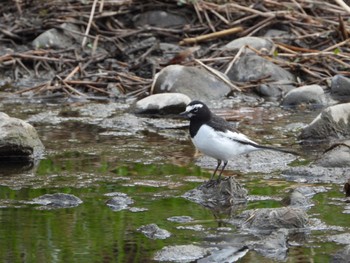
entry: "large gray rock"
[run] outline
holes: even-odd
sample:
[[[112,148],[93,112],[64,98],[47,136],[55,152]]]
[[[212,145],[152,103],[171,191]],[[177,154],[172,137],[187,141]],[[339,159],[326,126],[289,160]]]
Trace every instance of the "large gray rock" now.
[[[68,23],[64,23],[58,28],[53,28],[46,31],[41,34],[33,40],[32,45],[35,49],[46,48],[62,49],[71,47],[75,43],[81,38],[77,33],[76,35],[73,31],[80,32],[79,27],[74,24]]]
[[[207,70],[195,67],[191,67],[179,65],[171,65],[162,69],[156,76],[153,83],[154,87],[154,93],[164,93],[169,92],[178,93],[182,93],[188,96],[192,99],[198,99],[207,102],[210,100],[223,98],[228,95],[231,89],[227,84],[211,73]],[[224,75],[221,76],[225,77]]]
[[[257,92],[264,96],[271,97],[279,97],[294,88],[293,84],[295,81],[295,77],[291,73],[279,66],[257,55],[253,54],[247,54],[240,57],[233,66],[227,74],[230,79],[234,81],[240,82],[255,81],[264,78],[269,77],[270,82],[266,84],[261,85],[257,88]]]
[[[136,102],[135,109],[135,113],[140,114],[177,114],[185,110],[186,106],[191,100],[188,96],[180,93],[163,93],[161,94],[157,94],[151,95]]]
[[[210,248],[203,248],[198,246],[192,245],[179,245],[177,246],[166,246],[156,253],[154,260],[162,262],[193,262],[201,258],[202,258],[210,252]]]
[[[344,104],[340,104],[333,106],[328,107],[321,112],[310,124],[303,129],[298,139],[307,140],[321,140],[333,138],[342,138],[346,137],[350,135],[350,103],[346,103]]]
[[[331,91],[332,95],[339,96],[350,96],[350,79],[345,77],[345,76],[340,75],[336,75],[332,78],[331,83]]]
[[[270,40],[266,38],[256,37],[251,37],[247,36],[249,37],[244,37],[236,39],[230,42],[223,47],[224,50],[238,50],[243,46],[249,46],[259,51],[263,51],[265,50],[269,53],[273,52],[273,51],[275,47],[274,43]],[[245,52],[255,52],[248,48],[247,49],[246,47]]]
[[[293,106],[302,104],[306,104],[323,105],[326,103],[326,100],[323,88],[321,86],[317,85],[306,85],[308,86],[303,86],[292,90],[287,93],[283,99],[282,104],[282,105],[287,106]]]
[[[349,167],[350,165],[350,140],[348,140],[341,143],[338,143],[331,146],[315,163],[316,164],[325,167]]]
[[[34,127],[26,122],[22,120],[15,118],[9,117],[7,114],[0,112],[0,159],[7,158],[17,158],[34,159],[40,157],[44,151],[44,147]]]

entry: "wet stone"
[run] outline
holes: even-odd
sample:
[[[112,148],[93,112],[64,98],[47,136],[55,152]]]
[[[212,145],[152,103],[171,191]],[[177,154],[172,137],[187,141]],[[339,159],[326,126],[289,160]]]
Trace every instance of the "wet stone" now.
[[[343,233],[341,234],[330,236],[328,238],[329,241],[338,243],[339,244],[343,244],[350,245],[350,233]]]
[[[331,83],[331,91],[332,95],[339,96],[350,96],[350,78],[348,78],[342,75],[336,75],[332,78]]]
[[[186,199],[210,208],[215,209],[223,209],[247,202],[247,190],[242,187],[233,177],[226,177],[219,181],[213,180],[208,181],[194,189],[187,192],[182,196]]]
[[[142,99],[136,102],[135,109],[135,113],[140,114],[157,114],[161,115],[168,114],[178,114],[186,109],[186,105],[192,100],[187,96],[180,93],[164,93],[160,94],[155,94]]]
[[[167,218],[168,221],[179,223],[186,223],[190,222],[194,220],[192,217],[188,216],[175,216]]]
[[[132,199],[125,194],[116,192],[117,193],[111,193],[107,194],[107,196],[111,196],[113,197],[106,202],[107,206],[111,208],[114,211],[119,211],[124,210],[129,208],[129,205],[133,204],[134,202]]]
[[[224,98],[230,93],[231,87],[212,73],[210,73],[204,69],[194,67],[178,65],[171,65],[164,68],[155,76],[153,85],[155,94],[160,93],[181,93],[186,95],[192,99],[198,99],[206,102],[211,100]],[[216,72],[224,78],[227,78],[223,73]]]
[[[350,140],[348,140],[343,142],[334,144],[327,150],[323,153],[323,155],[314,163],[317,165],[324,167],[349,167],[350,165]]]
[[[198,246],[192,245],[180,245],[176,246],[167,246],[165,247],[161,250],[157,252],[153,260],[157,260],[163,262],[181,262],[183,263],[188,262],[192,262],[201,258],[202,258],[207,255],[210,251],[210,249],[204,248]]]
[[[346,137],[350,135],[350,103],[346,103],[328,107],[321,112],[312,122],[303,129],[298,139],[307,140],[324,140],[333,138],[337,139]]]
[[[235,262],[246,255],[248,253],[249,249],[247,246],[239,247],[230,246],[230,247],[218,250],[213,251],[212,254],[204,258],[197,261],[197,263],[214,263],[231,262]]]
[[[308,219],[307,215],[303,210],[299,208],[287,207],[283,207],[279,208],[264,208],[252,210],[247,210],[243,212],[238,216],[231,221],[234,224],[238,224],[241,228],[246,229],[252,229],[259,230],[270,231],[282,228],[289,229],[301,228],[305,228],[308,224]]]
[[[256,243],[252,246],[254,250],[258,252],[266,257],[275,259],[276,260],[280,260],[282,261],[286,259],[287,255],[288,248],[287,245],[288,231],[284,229],[281,229],[276,232],[275,232],[268,236],[263,236],[260,241]]]
[[[318,105],[320,106],[326,104],[326,100],[323,88],[321,86],[317,85],[309,85],[305,86],[299,87],[288,92],[284,97],[282,103],[282,105],[287,106],[294,106],[302,104],[307,104]]]
[[[349,262],[350,256],[350,245],[347,245],[346,247],[339,250],[334,254],[330,262],[333,263],[340,263]]]
[[[137,229],[137,231],[142,233],[147,237],[151,239],[165,239],[170,237],[171,235],[171,233],[164,229],[159,228],[156,224],[149,224],[147,225],[141,226],[141,227]]]
[[[288,180],[297,182],[310,183],[338,183],[342,181],[346,182],[345,181],[349,172],[348,168],[344,168],[336,167],[332,168],[313,165],[308,166],[293,167],[283,171],[281,175]]]
[[[39,137],[35,128],[30,124],[22,120],[17,118],[13,118],[4,113],[0,112],[0,159],[4,160],[7,159],[11,160],[32,159],[36,159],[40,157],[44,152],[44,146],[41,141]]]
[[[83,201],[74,195],[62,193],[57,193],[53,194],[46,194],[42,196],[33,199],[31,203],[41,205],[43,206],[47,206],[49,208],[64,208],[75,207],[83,203]]]

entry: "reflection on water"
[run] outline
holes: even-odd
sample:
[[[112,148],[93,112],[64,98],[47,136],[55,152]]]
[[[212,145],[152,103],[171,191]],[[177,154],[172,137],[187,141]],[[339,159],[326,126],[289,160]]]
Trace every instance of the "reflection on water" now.
[[[233,214],[225,213],[216,213],[180,197],[183,193],[198,186],[200,182],[208,179],[211,173],[194,165],[195,153],[185,129],[168,129],[146,124],[149,129],[141,129],[135,132],[129,131],[130,127],[97,125],[103,118],[97,121],[88,115],[89,120],[65,119],[55,123],[34,123],[46,148],[46,155],[37,164],[0,163],[0,262],[153,262],[154,253],[167,245],[199,244],[218,243],[229,240],[237,234],[237,230],[224,220]],[[242,119],[240,129],[253,138],[258,135],[258,141],[265,142],[271,140],[284,146],[295,144],[295,131],[279,130],[275,127],[284,127],[293,122],[305,121],[304,115],[298,119],[284,118],[281,111],[272,114],[261,109],[251,116],[259,115],[258,121],[253,118]],[[242,174],[238,178],[254,197],[246,206],[235,209],[229,213],[238,213],[243,209],[281,206],[280,201],[288,189],[295,187],[294,183],[286,182],[278,178],[278,173],[271,175],[270,179],[262,179],[261,174]],[[312,245],[290,247],[289,262],[294,262],[301,258],[305,261],[326,262],[338,246],[326,242],[312,234],[307,241]],[[58,192],[75,195],[84,201],[79,207],[53,210],[43,210],[39,207],[27,202],[39,196]],[[321,214],[321,218],[328,224],[338,224],[333,215],[336,214],[343,227],[350,227],[345,215],[341,215],[341,207],[329,208],[329,198],[340,197],[341,193],[336,190],[315,196],[319,203],[311,214]],[[5,111],[12,116],[26,119],[38,113],[51,110],[60,111],[60,105],[45,106],[36,104],[31,108],[26,105],[13,106],[4,104],[0,110]],[[136,212],[125,210],[115,212],[106,205],[108,198],[105,193],[123,192],[136,201],[130,206],[136,208],[146,208]],[[172,233],[170,238],[163,240],[151,240],[135,230],[141,226],[154,223]],[[254,252],[250,252],[239,262],[273,262]],[[174,216],[190,216],[195,220],[185,223],[178,223],[166,220]],[[78,118],[82,115],[74,109],[68,115],[66,107],[59,117],[64,118]],[[144,120],[132,120],[139,125],[143,125]],[[221,111],[222,116],[229,112]]]

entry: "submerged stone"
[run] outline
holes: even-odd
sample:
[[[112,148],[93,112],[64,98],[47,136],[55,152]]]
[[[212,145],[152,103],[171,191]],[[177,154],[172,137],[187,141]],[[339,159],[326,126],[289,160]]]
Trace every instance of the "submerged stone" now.
[[[182,196],[186,199],[210,208],[215,209],[223,209],[235,206],[235,205],[245,203],[247,202],[247,190],[242,187],[237,180],[232,177],[226,177],[219,181],[212,180],[204,183],[196,188],[187,192]]]
[[[112,195],[113,197],[106,202],[107,206],[111,208],[114,211],[120,211],[128,208],[130,204],[133,204],[134,202],[132,199],[125,194],[123,193],[111,193],[114,195]]]
[[[32,203],[50,207],[53,208],[62,208],[75,207],[83,203],[83,201],[74,195],[62,193],[56,193],[54,194],[46,194],[42,196],[32,199]]]
[[[231,262],[235,262],[246,255],[250,249],[246,246],[240,247],[230,246],[230,247],[218,250],[213,251],[211,255],[204,258],[198,260],[197,263],[214,263]]]
[[[165,247],[161,250],[157,252],[154,258],[154,260],[165,262],[192,262],[201,258],[207,255],[210,251],[210,249],[197,246],[193,245],[180,245],[178,246],[167,246]]]
[[[142,226],[141,227],[137,229],[137,231],[142,233],[147,237],[151,239],[165,239],[171,236],[171,233],[164,229],[159,228],[156,224],[150,224]]]

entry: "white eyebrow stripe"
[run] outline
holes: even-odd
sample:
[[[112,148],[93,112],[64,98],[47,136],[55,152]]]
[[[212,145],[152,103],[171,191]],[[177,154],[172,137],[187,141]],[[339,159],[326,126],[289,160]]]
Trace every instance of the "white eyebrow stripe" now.
[[[186,111],[189,112],[196,108],[202,108],[203,106],[203,104],[194,104],[196,105],[191,105],[186,107]]]

